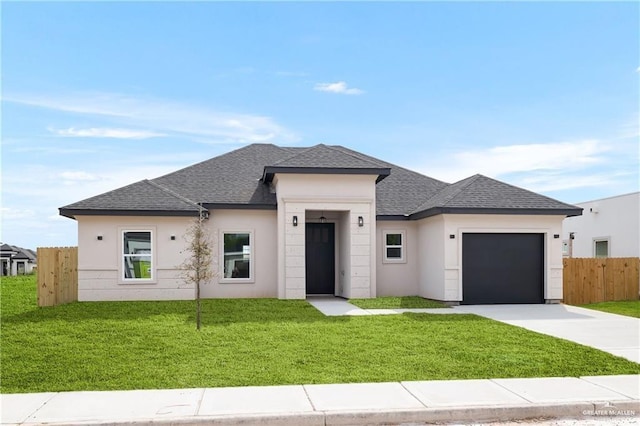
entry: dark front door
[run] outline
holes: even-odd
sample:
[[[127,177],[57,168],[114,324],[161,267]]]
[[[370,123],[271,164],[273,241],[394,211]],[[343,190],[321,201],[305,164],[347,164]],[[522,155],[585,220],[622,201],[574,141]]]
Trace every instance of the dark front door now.
[[[544,283],[544,234],[474,233],[463,233],[462,259],[463,269],[463,299],[462,304],[499,304],[544,303],[543,287]]]
[[[333,223],[306,223],[306,294],[328,294],[333,295],[335,287],[335,236]]]

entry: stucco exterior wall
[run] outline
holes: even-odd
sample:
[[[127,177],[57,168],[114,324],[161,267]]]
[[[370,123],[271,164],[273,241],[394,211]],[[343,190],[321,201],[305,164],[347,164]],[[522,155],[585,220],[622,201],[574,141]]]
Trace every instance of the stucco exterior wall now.
[[[194,298],[194,287],[185,284],[179,276],[178,266],[184,261],[184,253],[185,241],[183,237],[192,219],[181,217],[138,217],[116,216],[78,216],[77,220],[78,224],[78,300],[83,301],[122,300],[177,300]],[[124,282],[122,278],[122,234],[123,230],[152,230],[152,247],[154,276],[150,282],[138,283]],[[171,240],[173,234],[177,239]]]
[[[418,294],[418,286],[419,278],[418,276],[419,266],[422,260],[418,248],[418,226],[416,222],[410,221],[377,221],[376,242],[377,248],[375,256],[377,272],[377,297],[390,296],[413,296]],[[402,233],[405,239],[404,244],[404,258],[402,262],[385,262],[385,252],[386,246],[384,237],[385,232]]]
[[[316,211],[340,214],[344,219],[338,221],[336,240],[349,246],[340,245],[336,270],[339,271],[338,285],[342,285],[342,291],[345,297],[366,298],[375,296],[376,271],[375,262],[370,258],[376,254],[375,245],[375,182],[376,176],[368,175],[337,175],[279,174],[273,179],[278,201],[278,298],[301,299],[306,297],[305,264],[305,225],[308,211]],[[363,216],[364,224],[361,228],[358,224],[358,216]],[[298,217],[298,226],[293,226],[293,215]]]
[[[553,236],[562,234],[562,216],[524,215],[442,215],[444,223],[444,284],[444,301],[462,301],[462,233],[539,233],[544,234],[545,264],[544,277],[544,297],[548,300],[562,300],[562,240]],[[455,235],[452,240],[449,235]]]
[[[569,245],[570,233],[574,232],[574,238],[571,242],[571,249],[566,256],[577,257],[595,257],[595,240],[608,240],[609,252],[609,257],[640,257],[640,192],[576,204],[584,209],[582,216],[566,218],[563,223],[563,240]]]
[[[418,220],[418,251],[420,258],[418,272],[418,296],[436,300],[449,300],[445,294],[445,276],[444,267],[445,263],[444,246],[444,217],[441,215]]]
[[[216,274],[212,282],[201,287],[201,296],[205,298],[244,298],[277,297],[277,253],[276,249],[277,227],[277,213],[273,210],[213,210],[207,222],[207,226],[212,237],[214,258],[214,267]],[[232,282],[224,279],[222,266],[223,246],[223,232],[250,232],[252,236],[252,268],[253,276],[249,282]]]

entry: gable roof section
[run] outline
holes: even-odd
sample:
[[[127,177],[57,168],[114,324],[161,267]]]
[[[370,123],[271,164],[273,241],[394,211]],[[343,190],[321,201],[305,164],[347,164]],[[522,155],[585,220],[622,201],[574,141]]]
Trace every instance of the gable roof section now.
[[[295,154],[272,165],[265,166],[263,173],[262,180],[267,183],[272,181],[275,174],[280,173],[325,174],[365,174],[378,175],[376,182],[379,182],[390,174],[390,167],[382,166],[379,161],[372,161],[332,147],[323,144],[319,144]]]
[[[148,215],[197,216],[199,210],[196,204],[166,188],[148,180],[145,180],[60,208],[60,214],[71,218],[75,215]]]
[[[550,198],[482,175],[478,174],[445,187],[413,211],[410,216],[411,219],[418,219],[444,213],[487,214],[534,214],[577,215],[581,214],[582,209]]]
[[[200,202],[207,209],[235,208],[248,209],[277,209],[276,195],[268,183],[276,173],[313,173],[372,174],[378,176],[376,188],[376,212],[379,220],[402,220],[417,219],[443,213],[528,214],[580,215],[582,209],[552,199],[478,174],[451,185],[341,146],[316,145],[310,148],[286,148],[268,144],[252,144],[152,180],[145,180],[60,208],[60,214],[72,218],[76,215],[151,215],[197,216]]]

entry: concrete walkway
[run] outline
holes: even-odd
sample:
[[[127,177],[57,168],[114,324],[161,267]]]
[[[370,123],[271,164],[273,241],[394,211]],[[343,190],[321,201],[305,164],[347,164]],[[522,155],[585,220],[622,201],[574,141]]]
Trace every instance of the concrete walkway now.
[[[449,308],[404,308],[382,309],[364,309],[356,306],[350,303],[345,299],[330,296],[322,297],[311,297],[307,298],[307,302],[313,306],[326,316],[350,316],[373,315],[386,315],[401,314],[407,312],[437,314],[455,314],[460,313],[464,314],[466,312],[458,312]]]
[[[347,300],[334,297],[308,298],[307,301],[327,316],[358,315],[377,315],[400,314],[406,312],[438,314],[474,314],[509,324],[592,347],[640,364],[640,319],[562,304],[506,305],[471,305],[437,309],[363,309],[351,304]]]
[[[232,425],[249,424],[272,425],[363,425],[442,422],[470,423],[538,418],[560,418],[619,419],[640,414],[640,375],[570,378],[549,378],[400,382],[364,384],[342,384],[164,390],[149,390],[23,394],[1,394],[2,425],[80,425],[93,424],[126,425],[191,424]]]
[[[640,363],[640,319],[562,304],[544,304],[540,305],[482,305],[460,306],[453,307],[455,311],[474,314],[493,319],[499,321],[588,346]]]

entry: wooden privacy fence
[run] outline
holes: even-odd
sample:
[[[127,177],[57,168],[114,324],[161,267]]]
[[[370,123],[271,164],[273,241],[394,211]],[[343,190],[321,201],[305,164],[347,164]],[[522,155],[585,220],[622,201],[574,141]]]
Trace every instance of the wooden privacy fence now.
[[[37,286],[38,306],[52,306],[77,301],[78,297],[78,247],[58,247],[54,248],[37,248],[37,259],[38,265],[37,274],[38,288]]]
[[[563,285],[564,303],[576,305],[608,301],[631,300],[638,300],[639,296],[640,272],[640,258],[564,258],[563,263]]]

